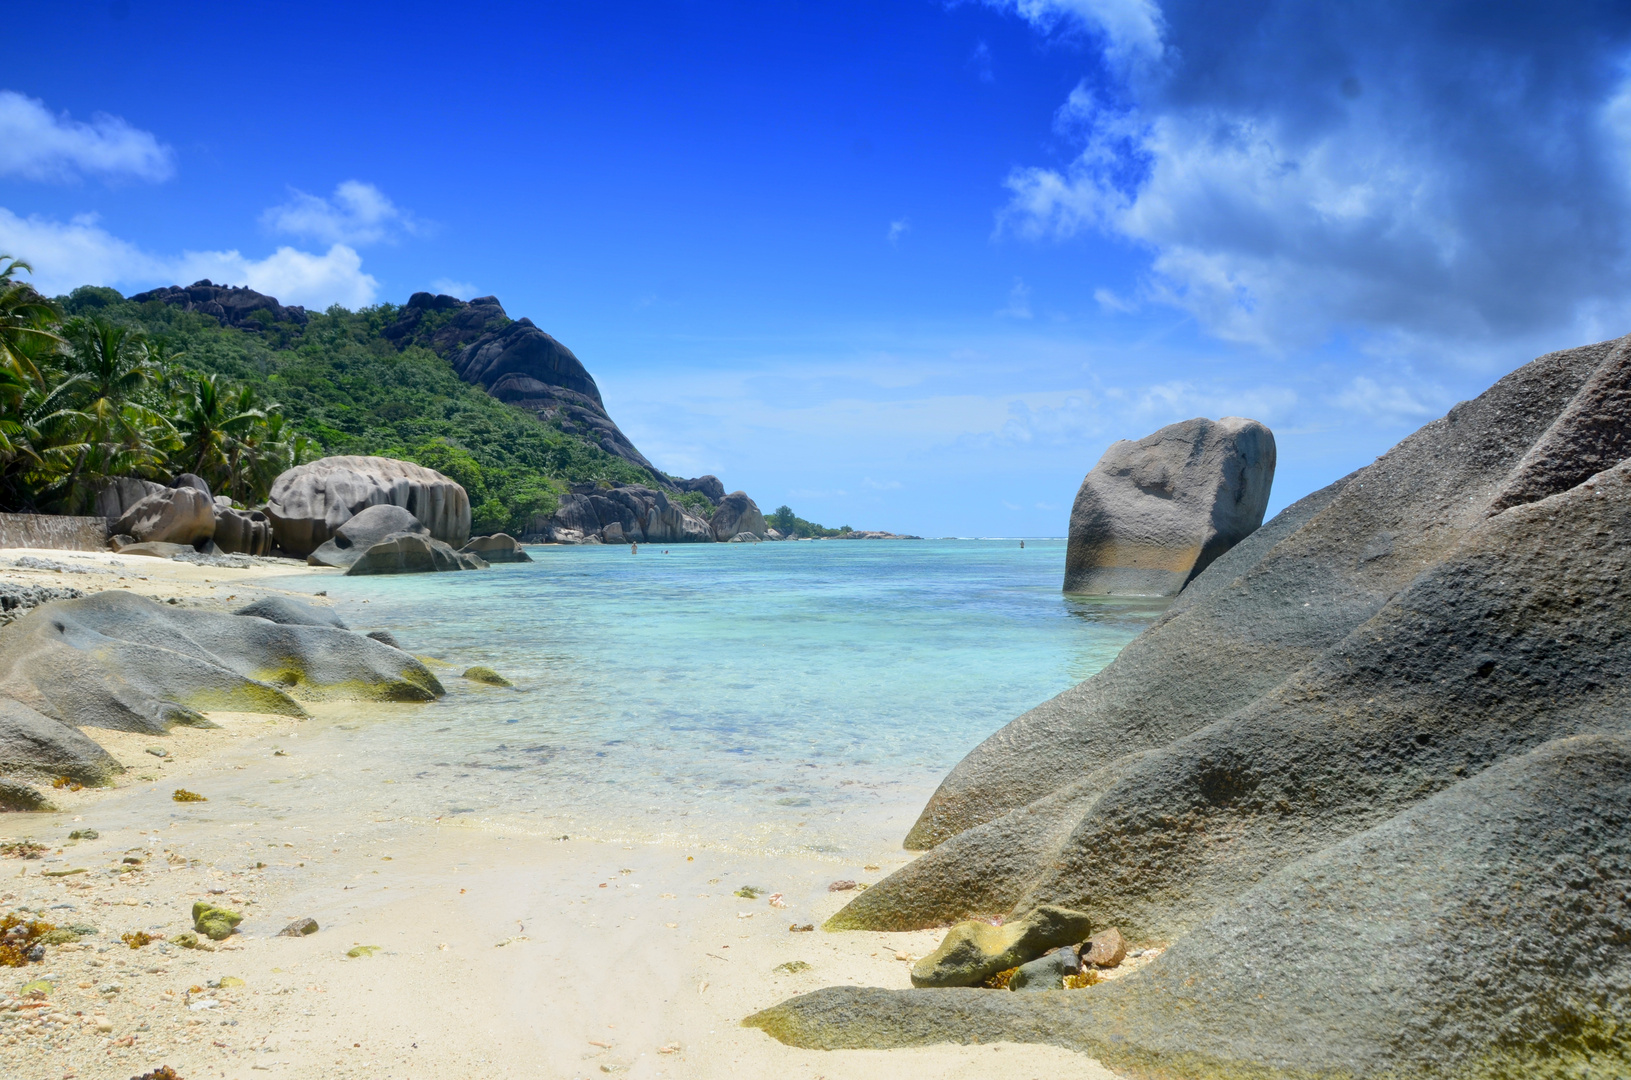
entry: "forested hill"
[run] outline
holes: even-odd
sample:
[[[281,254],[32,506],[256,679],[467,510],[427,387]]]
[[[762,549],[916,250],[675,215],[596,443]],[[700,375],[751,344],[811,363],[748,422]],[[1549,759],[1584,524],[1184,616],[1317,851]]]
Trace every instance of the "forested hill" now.
[[[380,454],[429,465],[458,480],[470,493],[477,531],[521,531],[533,513],[551,513],[570,484],[601,481],[660,485],[679,501],[712,508],[705,496],[676,489],[676,480],[656,470],[609,419],[593,379],[570,351],[525,319],[512,321],[492,296],[469,302],[421,293],[402,306],[383,304],[353,312],[336,307],[320,314],[282,305],[260,293],[202,282],[123,297],[112,289],[86,286],[56,300],[63,313],[138,325],[166,366],[215,375],[253,387],[260,401],[278,404],[291,425],[320,444],[323,454]]]

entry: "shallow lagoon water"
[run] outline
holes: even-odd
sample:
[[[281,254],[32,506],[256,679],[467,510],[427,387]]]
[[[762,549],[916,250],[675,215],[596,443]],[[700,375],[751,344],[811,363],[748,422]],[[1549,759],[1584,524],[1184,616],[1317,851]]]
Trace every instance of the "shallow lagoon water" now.
[[[302,747],[321,768],[305,775],[330,798],[356,799],[359,812],[491,822],[552,834],[848,855],[898,840],[947,769],[1012,717],[1098,671],[1162,609],[1138,601],[1085,601],[1060,595],[1064,541],[947,541],[726,545],[534,547],[532,564],[501,565],[488,572],[369,578],[321,577],[279,581],[280,587],[327,592],[354,629],[388,628],[413,653],[433,659],[450,695],[429,706],[365,706],[309,726]],[[490,665],[517,683],[514,690],[478,686],[457,677],[472,664]],[[294,790],[273,788],[268,810]]]

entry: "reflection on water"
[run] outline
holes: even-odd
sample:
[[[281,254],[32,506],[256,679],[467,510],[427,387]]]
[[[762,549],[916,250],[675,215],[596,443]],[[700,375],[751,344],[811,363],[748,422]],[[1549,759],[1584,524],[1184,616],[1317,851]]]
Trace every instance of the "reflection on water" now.
[[[303,587],[327,590],[354,629],[390,628],[409,650],[432,660],[451,693],[431,706],[358,707],[343,730],[332,722],[310,725],[307,750],[320,750],[331,780],[373,810],[423,817],[470,814],[545,822],[564,833],[628,835],[839,851],[880,820],[896,830],[960,756],[1014,716],[1099,670],[1164,609],[1165,603],[1063,597],[1063,541],[924,541],[642,547],[533,548],[534,562],[484,572],[378,578],[313,577]],[[465,683],[457,674],[472,663],[491,666],[517,683],[514,691]]]

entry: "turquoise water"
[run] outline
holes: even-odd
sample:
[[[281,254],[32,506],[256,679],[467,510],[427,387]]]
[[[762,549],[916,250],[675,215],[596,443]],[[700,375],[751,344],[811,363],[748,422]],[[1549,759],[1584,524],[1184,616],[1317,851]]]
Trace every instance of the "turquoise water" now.
[[[536,823],[538,830],[841,852],[872,829],[903,831],[943,775],[970,749],[1013,717],[1100,669],[1160,611],[1145,602],[1087,602],[1060,595],[1064,541],[952,541],[643,546],[534,547],[532,564],[501,565],[488,572],[371,578],[313,577],[291,587],[328,593],[354,629],[389,628],[411,652],[447,662],[436,669],[451,693],[431,706],[370,707],[346,722],[312,727],[333,770],[349,770],[371,809],[429,818],[465,815]],[[516,682],[516,690],[478,687],[456,676],[472,663],[489,665]]]

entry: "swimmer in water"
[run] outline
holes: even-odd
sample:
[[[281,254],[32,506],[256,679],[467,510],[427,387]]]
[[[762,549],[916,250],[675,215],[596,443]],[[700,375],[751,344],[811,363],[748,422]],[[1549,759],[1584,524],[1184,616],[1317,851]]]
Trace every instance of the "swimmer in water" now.
[[[631,543],[631,554],[638,554],[638,543]]]

